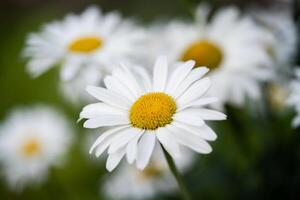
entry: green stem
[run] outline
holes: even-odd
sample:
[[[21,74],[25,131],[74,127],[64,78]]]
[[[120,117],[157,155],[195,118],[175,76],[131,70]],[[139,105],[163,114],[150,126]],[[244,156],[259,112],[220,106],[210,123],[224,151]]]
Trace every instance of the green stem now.
[[[180,175],[178,170],[174,162],[174,161],[167,151],[162,147],[164,154],[170,169],[176,180],[180,189],[182,195],[182,199],[185,200],[191,200],[191,198],[183,182],[181,175]]]

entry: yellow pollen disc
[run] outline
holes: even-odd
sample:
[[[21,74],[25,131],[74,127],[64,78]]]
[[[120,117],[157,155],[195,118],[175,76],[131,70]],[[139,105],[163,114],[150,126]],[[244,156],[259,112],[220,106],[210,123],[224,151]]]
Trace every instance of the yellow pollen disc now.
[[[181,58],[182,61],[193,60],[196,62],[196,66],[205,66],[212,70],[218,67],[221,63],[223,58],[223,54],[221,50],[218,46],[207,40],[201,40],[199,41],[194,43],[189,46],[184,52]]]
[[[89,53],[99,48],[103,45],[103,42],[101,38],[97,37],[81,37],[72,42],[68,47],[71,52],[80,53]]]
[[[130,110],[130,121],[133,127],[149,130],[154,130],[160,127],[163,127],[169,124],[173,121],[172,117],[176,111],[176,104],[172,97],[164,93],[149,93],[140,97],[132,106]]]
[[[41,151],[41,147],[39,142],[35,139],[30,139],[24,143],[21,150],[22,154],[27,157],[31,157],[40,153]]]
[[[149,179],[159,177],[162,173],[162,169],[150,164],[150,165],[146,167],[143,171],[140,171],[140,175],[142,179]]]

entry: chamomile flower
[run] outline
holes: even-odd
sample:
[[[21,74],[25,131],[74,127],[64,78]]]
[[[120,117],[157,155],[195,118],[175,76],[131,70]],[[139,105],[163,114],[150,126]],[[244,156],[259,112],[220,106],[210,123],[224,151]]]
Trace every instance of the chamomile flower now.
[[[199,153],[206,154],[211,152],[212,148],[206,141],[216,140],[216,134],[205,123],[206,120],[223,120],[227,117],[220,112],[204,108],[202,107],[215,101],[215,98],[204,96],[211,84],[210,78],[202,78],[209,70],[204,67],[194,68],[195,62],[191,61],[175,64],[169,66],[165,57],[159,57],[155,64],[152,78],[140,67],[133,70],[124,65],[120,68],[114,70],[111,76],[105,77],[104,82],[107,88],[91,86],[87,86],[87,91],[101,102],[88,105],[84,108],[80,114],[80,118],[85,118],[84,127],[89,128],[110,127],[95,142],[90,149],[90,153],[95,152],[96,156],[100,156],[107,148],[108,156],[106,166],[107,170],[112,171],[119,163],[125,155],[129,163],[136,162],[137,168],[144,169],[147,165],[151,157],[153,151],[158,141],[162,145],[173,158],[180,157],[180,150],[181,146],[185,146]]]
[[[28,37],[27,45],[24,51],[24,56],[29,58],[28,66],[28,70],[34,77],[38,76],[56,65],[61,65],[61,79],[67,81],[72,79],[82,72],[86,67],[97,66],[97,70],[100,76],[111,71],[112,62],[117,62],[131,57],[139,53],[138,43],[141,39],[143,34],[130,20],[123,20],[118,13],[109,13],[104,15],[95,7],[90,7],[80,15],[68,15],[61,21],[56,21],[44,26],[41,32],[32,34]]]
[[[0,159],[2,166],[2,172],[8,183],[13,189],[22,189],[25,185],[39,183],[46,178],[49,167],[60,164],[64,155],[68,149],[71,140],[70,129],[65,119],[60,114],[48,107],[39,107],[14,110],[0,126]]]
[[[134,167],[130,165],[122,164],[115,174],[114,174],[106,180],[104,184],[103,191],[109,199],[119,200],[124,199],[146,199],[150,198],[159,193],[163,193],[168,194],[172,192],[176,192],[177,184],[176,186],[176,181],[170,171],[167,163],[162,152],[161,148],[157,148],[153,154],[148,166],[142,171],[138,170]],[[175,160],[176,164],[181,172],[182,173],[189,169],[189,168],[193,162],[193,154],[188,151],[180,158]],[[115,192],[115,188],[118,188],[118,192]]]
[[[236,105],[242,105],[245,101],[246,97],[250,97],[256,100],[260,95],[259,80],[264,80],[270,78],[270,73],[267,69],[271,63],[271,59],[266,50],[265,43],[268,42],[268,32],[256,25],[250,17],[243,15],[234,7],[223,9],[216,13],[209,22],[208,19],[209,8],[205,5],[201,5],[197,10],[196,15],[196,19],[193,23],[177,21],[171,23],[153,39],[161,41],[156,52],[160,54],[165,54],[173,61],[184,61],[192,59],[196,61],[196,66],[205,66],[209,68],[211,78],[214,83],[210,91],[212,96],[218,95],[220,108],[224,103],[230,103]]]
[[[296,78],[291,82],[290,87],[290,95],[287,101],[288,104],[293,107],[296,113],[296,117],[293,119],[292,126],[295,127],[299,127],[300,125],[300,71],[298,68],[295,72]]]
[[[271,56],[274,61],[274,65],[280,69],[280,70],[284,70],[291,69],[286,66],[293,64],[294,59],[297,46],[297,32],[296,25],[294,21],[290,10],[284,10],[281,8],[265,12],[267,11],[258,11],[255,9],[251,12],[256,12],[253,15],[260,25],[268,31],[270,31],[271,35],[270,40],[267,47],[268,52]]]

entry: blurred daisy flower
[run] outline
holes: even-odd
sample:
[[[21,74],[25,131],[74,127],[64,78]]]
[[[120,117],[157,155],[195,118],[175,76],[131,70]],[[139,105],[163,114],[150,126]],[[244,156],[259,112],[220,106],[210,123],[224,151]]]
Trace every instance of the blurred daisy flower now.
[[[204,108],[202,107],[216,101],[216,98],[208,97],[204,96],[210,87],[211,83],[209,78],[202,78],[209,70],[204,67],[194,68],[195,62],[191,61],[175,64],[169,66],[165,57],[159,57],[156,62],[154,67],[152,79],[141,67],[136,68],[132,70],[124,65],[120,68],[114,70],[111,76],[107,76],[104,80],[106,88],[91,86],[87,86],[87,91],[101,102],[88,105],[84,108],[80,114],[80,118],[87,119],[84,124],[84,128],[111,127],[95,141],[90,150],[90,154],[95,151],[96,156],[100,156],[107,148],[108,156],[106,167],[108,171],[112,171],[126,154],[127,161],[131,164],[136,161],[137,168],[144,169],[147,165],[158,140],[165,149],[173,158],[180,157],[181,153],[180,150],[181,146],[185,146],[199,153],[205,154],[209,153],[213,150],[206,141],[216,140],[216,133],[206,125],[205,120],[223,120],[227,117],[220,112]]]
[[[28,71],[33,77],[37,77],[49,69],[57,65],[61,66],[60,74],[62,81],[69,81],[83,74],[84,77],[89,76],[93,76],[93,82],[99,82],[103,74],[110,72],[114,62],[118,63],[122,60],[130,59],[137,55],[140,51],[138,46],[143,37],[143,31],[139,28],[130,20],[123,20],[119,14],[114,12],[104,15],[95,7],[90,7],[80,15],[68,15],[61,21],[56,21],[46,25],[42,28],[41,32],[30,34],[27,40],[26,47],[24,51],[24,56],[29,59],[27,67]],[[92,71],[92,75],[86,74]],[[81,82],[85,78],[80,78]],[[68,84],[74,83],[76,85],[77,81]],[[72,85],[69,87],[77,87]]]
[[[270,54],[272,58],[275,62],[275,66],[282,70],[286,70],[291,69],[286,66],[293,64],[297,46],[297,27],[293,19],[291,10],[285,10],[281,8],[278,9],[271,10],[267,12],[265,11],[258,11],[256,8],[249,12],[252,13],[255,18],[260,25],[264,28],[271,33],[271,37],[269,38],[269,42],[267,48],[268,53]]]
[[[134,167],[130,165],[121,165],[120,167],[112,177],[110,177],[105,181],[103,190],[107,196],[111,199],[119,200],[126,199],[146,199],[150,198],[159,193],[163,193],[168,194],[172,192],[176,192],[177,187],[176,182],[173,176],[170,171],[167,163],[162,152],[161,148],[157,148],[153,153],[153,156],[150,161],[148,166],[142,171],[138,170]],[[182,173],[186,172],[190,167],[193,162],[193,154],[188,151],[180,158],[175,160],[177,166]],[[115,191],[115,188],[118,188],[118,192]]]
[[[295,71],[296,79],[291,82],[290,87],[290,95],[288,99],[287,100],[288,105],[292,106],[294,109],[296,113],[296,117],[293,119],[292,126],[295,127],[299,127],[300,125],[300,70],[298,69]]]
[[[71,142],[71,134],[70,129],[65,119],[61,117],[61,114],[47,107],[40,106],[38,107],[14,110],[0,126],[0,159],[3,169],[3,173],[9,184],[14,189],[20,190],[26,185],[32,183],[39,183],[46,178],[49,167],[60,164]]]
[[[266,51],[265,45],[269,40],[269,32],[257,25],[250,17],[241,15],[239,11],[233,7],[223,9],[216,13],[209,22],[208,17],[210,10],[205,4],[199,6],[196,12],[196,19],[194,23],[176,21],[171,23],[165,27],[161,27],[162,31],[156,31],[156,35],[154,34],[153,40],[160,40],[155,50],[159,54],[166,54],[170,60],[179,61],[196,60],[196,66],[205,66],[209,68],[211,78],[214,83],[210,91],[211,96],[218,95],[219,101],[218,107],[222,107],[226,103],[230,103],[236,105],[243,105],[247,96],[256,100],[260,95],[259,80],[264,80],[269,79],[271,75],[268,69],[272,62],[270,55]]]

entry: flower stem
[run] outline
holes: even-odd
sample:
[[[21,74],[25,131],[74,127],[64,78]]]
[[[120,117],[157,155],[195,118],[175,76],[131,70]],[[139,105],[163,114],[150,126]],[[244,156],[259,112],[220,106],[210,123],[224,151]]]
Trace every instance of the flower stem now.
[[[185,200],[191,200],[191,198],[188,191],[185,186],[181,176],[177,168],[173,159],[166,150],[162,147],[164,154],[170,169],[175,178],[180,189],[182,195],[182,199]]]

